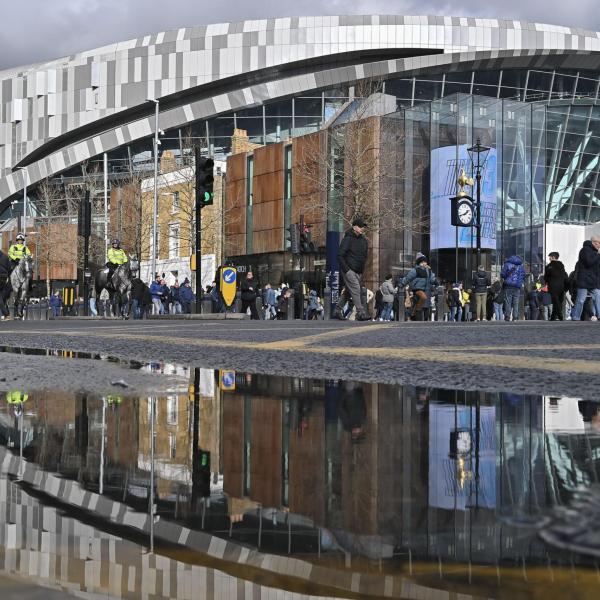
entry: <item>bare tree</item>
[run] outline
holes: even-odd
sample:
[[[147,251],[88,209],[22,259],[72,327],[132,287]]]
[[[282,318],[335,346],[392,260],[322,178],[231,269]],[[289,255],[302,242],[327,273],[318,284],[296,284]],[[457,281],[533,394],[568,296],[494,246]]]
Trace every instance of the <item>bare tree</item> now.
[[[397,232],[408,230],[422,230],[426,225],[425,220],[406,213],[406,201],[402,184],[406,177],[401,150],[406,136],[401,126],[390,127],[389,122],[376,116],[390,111],[391,98],[381,93],[381,84],[376,81],[365,81],[355,88],[356,97],[345,105],[319,135],[313,136],[313,143],[302,144],[302,155],[296,162],[300,177],[310,182],[315,191],[313,195],[313,208],[322,210],[330,222],[337,223],[340,229],[349,226],[355,217],[361,216],[367,223],[369,230],[375,234],[383,230]]]

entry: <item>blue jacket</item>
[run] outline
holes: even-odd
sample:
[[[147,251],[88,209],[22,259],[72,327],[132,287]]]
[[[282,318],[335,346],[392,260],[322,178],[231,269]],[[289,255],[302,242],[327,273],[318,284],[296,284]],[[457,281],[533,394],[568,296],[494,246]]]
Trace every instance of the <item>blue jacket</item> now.
[[[276,301],[275,291],[271,288],[270,288],[266,290],[265,295],[265,304],[269,306],[276,306],[277,302]]]
[[[153,281],[149,288],[150,292],[151,295],[153,299],[155,298],[160,299],[163,293],[163,286],[155,281]]]
[[[400,287],[404,287],[409,283],[411,291],[422,291],[429,292],[436,283],[436,278],[434,273],[429,267],[425,268],[420,266],[417,266],[412,269],[409,272],[400,282]]]
[[[49,302],[49,306],[52,307],[61,307],[62,305],[62,299],[58,296],[52,295],[50,298]]]
[[[179,296],[180,302],[185,303],[190,303],[195,300],[195,296],[191,288],[186,285],[179,288]]]
[[[525,276],[525,270],[521,258],[517,256],[511,256],[504,264],[501,271],[500,276],[504,281],[505,286],[514,288],[521,289]]]

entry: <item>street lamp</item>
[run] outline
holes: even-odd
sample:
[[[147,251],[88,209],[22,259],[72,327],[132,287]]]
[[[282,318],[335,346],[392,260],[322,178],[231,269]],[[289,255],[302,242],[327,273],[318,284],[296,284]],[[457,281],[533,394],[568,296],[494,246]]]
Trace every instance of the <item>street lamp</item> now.
[[[467,149],[475,173],[476,183],[476,242],[477,264],[477,269],[481,264],[481,178],[481,172],[487,160],[490,148],[482,145],[480,139],[481,138],[477,138],[476,144]]]
[[[23,180],[23,191],[24,189],[23,195],[23,232],[26,236],[27,220],[27,180],[28,182],[27,173],[27,167],[18,167],[22,174]]]
[[[148,98],[147,101],[155,103],[155,123],[154,146],[154,188],[153,211],[152,247],[151,264],[151,274],[150,281],[154,280],[156,273],[157,238],[158,199],[158,148],[160,144],[159,135],[159,100],[157,99]]]

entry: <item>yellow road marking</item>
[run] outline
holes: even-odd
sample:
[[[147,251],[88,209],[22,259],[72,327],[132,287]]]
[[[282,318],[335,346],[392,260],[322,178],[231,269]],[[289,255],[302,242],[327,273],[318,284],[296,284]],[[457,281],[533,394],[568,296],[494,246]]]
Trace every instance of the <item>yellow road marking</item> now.
[[[197,338],[192,339],[178,337],[126,332],[121,334],[121,339],[168,343],[173,345],[184,346],[265,350],[285,352],[300,352],[318,355],[325,354],[393,359],[403,361],[418,360],[422,362],[441,363],[457,363],[491,367],[492,366],[522,369],[530,369],[566,373],[600,374],[600,361],[577,360],[564,358],[498,354],[475,354],[478,349],[499,351],[503,347],[471,347],[467,353],[465,347],[441,348],[421,347],[401,348],[379,347],[349,347],[309,345],[315,342],[343,337],[357,333],[356,329],[344,329],[306,336],[291,340],[268,342],[205,339]],[[560,347],[566,349],[599,349],[600,344],[575,344]],[[58,335],[81,337],[88,336],[90,332],[72,331],[52,331]],[[542,345],[528,346],[511,346],[510,349],[548,349]],[[94,332],[97,338],[114,338],[110,333]]]

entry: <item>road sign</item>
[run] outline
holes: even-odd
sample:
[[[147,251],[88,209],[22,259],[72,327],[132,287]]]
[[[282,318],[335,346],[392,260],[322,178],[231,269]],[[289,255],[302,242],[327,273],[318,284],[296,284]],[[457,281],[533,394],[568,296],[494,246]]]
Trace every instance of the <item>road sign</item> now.
[[[227,307],[231,307],[235,301],[237,285],[237,272],[235,267],[221,267],[220,272],[220,290],[224,301]]]
[[[219,370],[219,386],[222,391],[234,391],[236,387],[236,382],[235,380],[236,372],[231,370]]]

